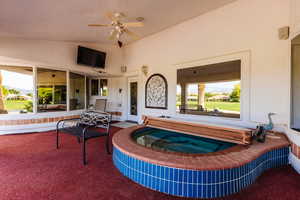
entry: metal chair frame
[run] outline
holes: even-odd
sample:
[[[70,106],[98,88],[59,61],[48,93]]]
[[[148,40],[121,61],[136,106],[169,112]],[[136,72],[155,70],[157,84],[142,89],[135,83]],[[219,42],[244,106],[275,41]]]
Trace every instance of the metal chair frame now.
[[[58,121],[56,125],[56,149],[59,149],[59,133],[64,133],[75,136],[77,137],[78,143],[81,143],[81,139],[82,141],[82,155],[83,159],[82,160],[84,165],[88,164],[87,163],[86,158],[86,141],[90,139],[99,137],[104,136],[106,136],[106,148],[107,154],[111,154],[109,144],[110,146],[109,140],[110,142],[110,117],[108,116],[104,116],[104,120],[98,123],[93,125],[83,124],[80,123],[80,118],[65,119],[63,120]],[[104,128],[106,132],[101,132],[95,129],[99,127]],[[73,122],[73,125],[69,126],[66,126],[67,122]],[[103,113],[98,113],[101,114]]]

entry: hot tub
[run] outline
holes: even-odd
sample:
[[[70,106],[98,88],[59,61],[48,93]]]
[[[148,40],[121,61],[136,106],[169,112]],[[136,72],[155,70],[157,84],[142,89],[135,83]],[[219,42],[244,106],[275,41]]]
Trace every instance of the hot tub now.
[[[143,126],[137,126],[128,129],[124,129],[115,134],[113,138],[113,160],[114,164],[122,174],[135,182],[153,190],[177,196],[199,198],[214,198],[229,195],[237,192],[254,182],[257,177],[265,170],[274,167],[288,164],[289,144],[284,135],[278,134],[272,138],[268,137],[265,143],[257,143],[255,142],[251,145],[239,145],[185,134],[178,132],[165,130]]]
[[[232,147],[236,145],[236,144],[202,137],[180,133],[178,132],[149,127],[145,127],[132,133],[132,139],[138,144],[151,149],[165,152],[169,152],[185,154],[200,154],[216,152],[224,150]]]

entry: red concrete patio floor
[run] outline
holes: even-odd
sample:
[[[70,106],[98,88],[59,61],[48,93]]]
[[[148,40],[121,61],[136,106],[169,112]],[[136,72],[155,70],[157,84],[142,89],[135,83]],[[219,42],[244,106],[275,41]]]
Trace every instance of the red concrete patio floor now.
[[[133,182],[120,174],[113,164],[111,155],[106,154],[104,146],[104,138],[99,138],[89,141],[87,146],[88,166],[83,166],[81,160],[81,148],[74,137],[66,135],[62,135],[62,141],[60,150],[55,150],[55,135],[53,131],[43,133],[0,136],[0,200],[40,200],[45,199],[72,200],[83,199],[87,200],[98,199],[103,199],[137,200],[141,199],[150,200],[167,200],[174,199],[179,200],[184,198],[175,197],[152,191]],[[269,170],[259,177],[256,182],[246,189],[237,194],[222,198],[223,199],[245,199],[266,200],[270,199],[289,200],[300,200],[300,175],[290,166],[283,167]],[[113,128],[113,133],[120,129]]]

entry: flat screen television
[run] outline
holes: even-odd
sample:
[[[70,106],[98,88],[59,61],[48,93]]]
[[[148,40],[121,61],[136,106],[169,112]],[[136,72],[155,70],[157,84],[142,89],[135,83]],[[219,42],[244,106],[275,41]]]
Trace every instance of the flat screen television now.
[[[92,49],[80,46],[78,46],[77,64],[79,64],[93,67],[100,68],[104,69],[105,67],[106,53]]]

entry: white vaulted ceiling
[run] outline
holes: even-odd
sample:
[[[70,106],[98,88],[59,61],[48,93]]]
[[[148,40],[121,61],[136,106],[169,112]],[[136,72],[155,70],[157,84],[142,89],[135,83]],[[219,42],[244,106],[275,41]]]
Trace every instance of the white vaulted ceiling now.
[[[110,11],[115,12],[122,12],[128,16],[127,21],[134,21],[138,17],[145,17],[145,27],[139,28],[131,28],[131,30],[143,37],[145,37],[191,18],[195,17],[236,0],[22,0],[1,0],[0,5],[0,37],[15,37],[29,39],[36,39],[66,41],[87,42],[111,43],[113,42],[107,39],[109,32],[109,28],[98,28],[88,27],[87,24],[96,23],[106,24],[110,21],[104,16],[106,12]],[[125,41],[131,41],[130,39],[124,38]]]

